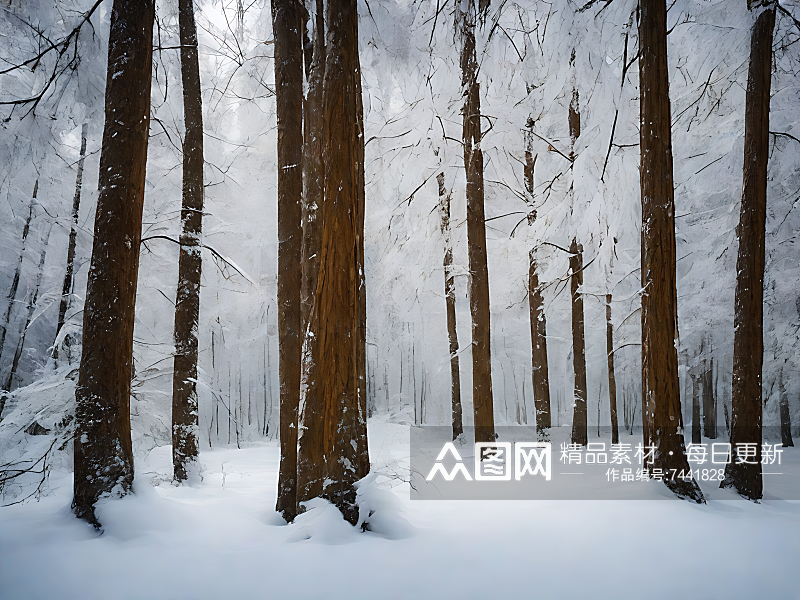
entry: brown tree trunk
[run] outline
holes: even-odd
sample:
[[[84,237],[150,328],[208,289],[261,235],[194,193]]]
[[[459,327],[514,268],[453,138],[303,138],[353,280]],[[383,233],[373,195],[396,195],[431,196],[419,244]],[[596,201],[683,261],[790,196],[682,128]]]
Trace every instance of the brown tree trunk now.
[[[364,255],[365,191],[365,179],[364,164],[365,158],[362,89],[359,58],[356,45],[355,61],[358,74],[355,79],[356,85],[356,138],[361,141],[356,144],[357,154],[357,227],[356,231],[357,249],[358,306],[357,311],[357,334],[354,339],[356,347],[356,373],[358,385],[358,394],[359,420],[366,424],[368,411],[366,360],[367,303]],[[359,478],[365,477],[370,471],[367,431],[366,425],[358,431],[357,449],[359,461],[357,473]]]
[[[324,182],[323,143],[324,122],[323,91],[326,58],[324,9],[323,0],[316,0],[313,18],[313,49],[309,74],[308,90],[305,105],[304,133],[305,137],[302,265],[302,307],[303,355],[298,435],[297,496],[298,509],[300,503],[321,495],[325,472],[323,439],[324,433],[324,408],[318,376],[319,351],[318,338],[309,334],[310,319],[313,311],[318,280],[319,266],[322,244],[322,215],[324,204]]]
[[[35,183],[31,201],[29,207],[29,213],[26,219],[22,234],[20,255],[15,270],[10,290],[7,299],[8,304],[2,325],[0,328],[0,356],[1,358],[7,334],[7,330],[11,322],[11,318],[21,275],[21,271],[25,250],[27,237],[30,229],[30,223],[32,218],[38,192],[38,178]]]
[[[175,354],[174,359],[172,419],[172,435],[174,480],[179,482],[187,479],[197,460],[199,443],[199,430],[197,390],[198,334],[202,262],[201,243],[204,196],[203,169],[204,165],[202,108],[197,41],[193,0],[179,0],[179,20],[185,132],[183,146],[183,176],[179,270],[174,323]]]
[[[444,289],[446,304],[446,314],[449,343],[451,374],[451,394],[453,440],[463,433],[462,410],[460,388],[459,350],[456,323],[456,308],[455,287],[453,269],[453,254],[450,224],[450,194],[444,184],[444,173],[440,173],[437,177],[439,192],[441,227],[444,243],[443,267],[444,271]]]
[[[296,0],[272,0],[272,18],[275,43],[275,74],[277,106],[278,136],[278,301],[281,460],[276,510],[289,522],[296,516],[297,456],[297,427],[301,371],[301,315],[300,296],[301,286],[302,210],[301,206],[303,189],[302,171],[303,151],[303,79],[302,4]]]
[[[470,304],[472,319],[473,398],[475,435],[475,441],[495,441],[491,364],[491,346],[490,309],[484,203],[484,184],[480,98],[475,32],[476,22],[475,0],[466,0],[457,4],[456,26],[462,44],[460,62],[462,76],[463,112],[463,128],[464,162],[466,174],[467,230],[470,277]]]
[[[57,340],[65,321],[66,313],[69,307],[73,282],[74,263],[76,244],[77,231],[76,227],[78,223],[82,186],[84,164],[86,153],[88,123],[84,123],[82,127],[80,157],[77,166],[76,186],[72,211],[72,223],[68,246],[66,268],[60,303],[55,339]],[[70,349],[71,341],[68,335],[62,342],[67,351],[67,357],[70,361]],[[53,358],[58,360],[58,347],[54,341],[53,352]]]
[[[758,12],[752,31],[748,80],[746,95],[743,189],[738,230],[739,243],[734,318],[734,352],[733,363],[731,445],[750,443],[756,444],[757,454],[752,465],[745,462],[738,464],[735,458],[726,467],[725,478],[720,487],[732,488],[745,498],[758,501],[763,495],[761,459],[762,427],[763,297],[767,176],[769,145],[769,119],[773,33],[775,22],[775,6],[758,7],[761,3],[748,1],[749,8]]]
[[[76,433],[74,441],[75,464],[73,509],[77,516],[99,526],[93,506],[101,494],[124,495],[130,491],[134,474],[130,427],[130,384],[136,292],[138,272],[149,126],[154,0],[114,0],[111,17],[105,108],[106,117],[100,161],[99,192],[94,229],[94,241],[84,309],[82,356],[76,394]]]
[[[26,334],[31,322],[38,298],[39,292],[43,277],[47,248],[52,227],[52,223],[46,225],[46,231],[42,239],[42,246],[35,285],[28,302],[26,320],[20,334],[9,374],[4,387],[5,390],[11,390],[17,372],[25,341]]]
[[[666,0],[642,0],[639,32],[641,53],[639,61],[641,98],[640,103],[640,141],[641,161],[640,176],[642,211],[641,251],[642,301],[642,410],[645,446],[654,446],[653,466],[667,471],[686,472],[689,468],[684,449],[676,341],[677,337],[677,301],[673,177],[667,55]],[[703,494],[693,479],[665,478],[664,482],[677,496],[704,503]]]
[[[358,95],[360,72],[358,58],[358,18],[355,0],[330,0],[327,9],[328,43],[324,84],[324,147],[325,180],[320,267],[310,330],[319,339],[318,378],[325,414],[324,445],[327,469],[323,493],[342,513],[346,520],[355,524],[358,518],[354,484],[359,478],[361,457],[358,446],[359,437],[365,434],[366,424],[359,406],[358,387],[358,352],[354,339],[358,337],[360,284],[359,265],[359,165],[364,139],[358,136]]]
[[[551,417],[548,360],[546,330],[546,319],[544,311],[544,303],[540,287],[535,256],[535,250],[531,250],[529,268],[529,286],[528,290],[532,347],[532,381],[537,431],[542,432],[551,427]]]
[[[574,409],[571,442],[575,444],[586,445],[588,441],[587,420],[587,384],[585,354],[585,340],[583,298],[579,290],[583,283],[583,260],[582,255],[583,247],[573,238],[570,248],[571,290],[574,383]]]
[[[619,444],[619,439],[617,405],[617,396],[614,361],[613,336],[613,327],[611,310],[612,294],[608,293],[606,297],[607,352],[608,362],[608,381],[610,408],[610,414],[612,430],[612,444]]]

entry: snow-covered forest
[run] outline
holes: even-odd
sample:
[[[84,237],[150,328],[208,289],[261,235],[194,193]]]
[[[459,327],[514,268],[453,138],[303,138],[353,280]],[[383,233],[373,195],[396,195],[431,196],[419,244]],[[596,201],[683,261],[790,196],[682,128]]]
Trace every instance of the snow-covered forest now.
[[[370,567],[347,594],[354,597],[476,597],[495,588],[503,598],[523,595],[518,574],[496,587],[446,586],[446,568],[469,574],[458,552],[442,562],[442,573],[422,568],[418,589],[397,570],[404,559],[491,545],[519,566],[527,535],[604,552],[601,542],[584,540],[594,526],[607,541],[618,534],[606,521],[631,530],[627,567],[644,564],[632,545],[650,543],[636,520],[692,528],[692,541],[726,555],[738,538],[725,510],[740,517],[741,533],[780,562],[792,554],[781,545],[799,531],[798,505],[774,500],[800,500],[800,460],[789,445],[800,433],[800,208],[800,2],[789,0],[0,0],[0,491],[0,597],[51,597],[57,583],[31,582],[33,566],[10,568],[36,556],[52,535],[58,542],[46,558],[71,598],[80,588],[60,559],[79,540],[95,539],[66,507],[103,532],[103,545],[76,553],[91,562],[126,551],[151,574],[124,592],[89,597],[252,597],[261,568],[288,568],[277,597],[321,597],[324,582],[288,587],[299,560],[325,572],[353,560]],[[696,503],[508,501],[496,523],[485,521],[492,504],[409,502],[409,435],[409,426],[450,426],[461,444],[495,441],[495,428],[527,425],[539,441],[559,444],[642,442],[653,447],[657,470],[686,467],[685,445],[756,443],[758,464],[728,464],[723,491],[691,475],[679,486],[652,481],[652,497],[680,497]],[[764,583],[755,572],[738,574],[715,587],[726,561],[714,559],[699,570],[677,559],[688,538],[676,537],[654,551],[708,598],[790,594],[789,570]],[[165,544],[175,551],[195,543],[198,564],[223,571],[199,587],[167,573],[145,549]],[[595,565],[598,588],[569,581],[541,583],[553,598],[610,594],[614,584],[600,575]],[[784,447],[781,484],[762,474],[762,442]],[[257,547],[258,551],[216,563],[214,543]],[[332,563],[324,544],[354,545]],[[568,565],[546,558],[542,565],[568,578]],[[647,582],[640,565],[632,589]],[[207,538],[191,532],[211,521]],[[253,523],[272,532],[253,538]],[[324,545],[303,550],[307,537]]]

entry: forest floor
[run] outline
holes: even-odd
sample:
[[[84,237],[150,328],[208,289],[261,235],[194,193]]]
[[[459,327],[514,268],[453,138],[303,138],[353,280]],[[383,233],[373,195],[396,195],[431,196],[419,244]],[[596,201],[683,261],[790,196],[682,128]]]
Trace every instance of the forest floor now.
[[[800,502],[766,500],[759,504],[731,499],[712,499],[704,507],[682,501],[631,500],[627,501],[519,501],[412,501],[402,473],[407,467],[408,427],[377,420],[369,424],[373,469],[381,474],[371,485],[368,498],[377,515],[374,531],[363,532],[345,523],[334,508],[319,499],[291,525],[286,525],[274,511],[279,454],[276,442],[203,451],[204,479],[194,486],[175,487],[169,482],[171,470],[170,447],[158,447],[138,462],[134,496],[100,503],[97,511],[105,530],[100,534],[70,515],[71,474],[57,471],[51,475],[51,493],[39,500],[0,509],[0,599],[274,599],[367,598],[375,599],[582,598],[696,598],[711,599],[800,598],[795,553],[800,533]],[[798,481],[800,450],[784,452],[783,471]]]

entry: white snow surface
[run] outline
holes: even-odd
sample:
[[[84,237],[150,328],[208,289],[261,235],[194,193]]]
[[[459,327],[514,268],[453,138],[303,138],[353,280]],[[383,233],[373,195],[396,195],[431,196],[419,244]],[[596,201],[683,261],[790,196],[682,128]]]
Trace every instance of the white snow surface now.
[[[798,598],[793,566],[800,525],[800,504],[793,502],[712,500],[705,507],[678,500],[659,500],[662,486],[654,483],[653,501],[410,501],[407,482],[408,427],[379,419],[369,423],[374,472],[359,488],[360,501],[374,511],[369,532],[345,523],[335,508],[318,498],[289,526],[274,512],[279,454],[276,442],[261,442],[242,449],[227,448],[202,451],[200,460],[205,470],[202,484],[178,487],[171,485],[171,448],[160,445],[138,462],[133,496],[100,502],[97,512],[105,530],[100,535],[70,513],[71,475],[66,469],[51,474],[52,493],[38,501],[0,509],[0,596],[5,600],[50,598],[179,599],[270,598],[291,599],[348,598],[392,599],[551,598]],[[784,469],[798,470],[797,456],[786,451]]]

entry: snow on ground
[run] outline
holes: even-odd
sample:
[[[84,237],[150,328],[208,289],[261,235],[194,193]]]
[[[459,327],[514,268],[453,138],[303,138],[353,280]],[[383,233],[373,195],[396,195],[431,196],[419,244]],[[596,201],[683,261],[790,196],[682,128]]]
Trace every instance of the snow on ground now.
[[[205,470],[203,482],[194,487],[172,487],[170,447],[158,447],[138,462],[135,495],[101,504],[97,511],[105,529],[101,536],[70,514],[71,474],[58,471],[51,476],[52,494],[38,501],[0,509],[0,599],[177,599],[274,598],[278,599],[363,598],[377,599],[578,598],[800,598],[794,570],[796,545],[800,535],[800,503],[767,500],[761,504],[732,500],[712,500],[706,507],[679,501],[410,501],[407,482],[408,427],[380,421],[370,423],[370,441],[377,478],[362,491],[373,510],[373,531],[363,532],[344,523],[336,510],[321,500],[289,526],[274,513],[279,452],[275,442],[240,449],[213,449],[200,454]],[[795,468],[792,448],[784,456]]]

